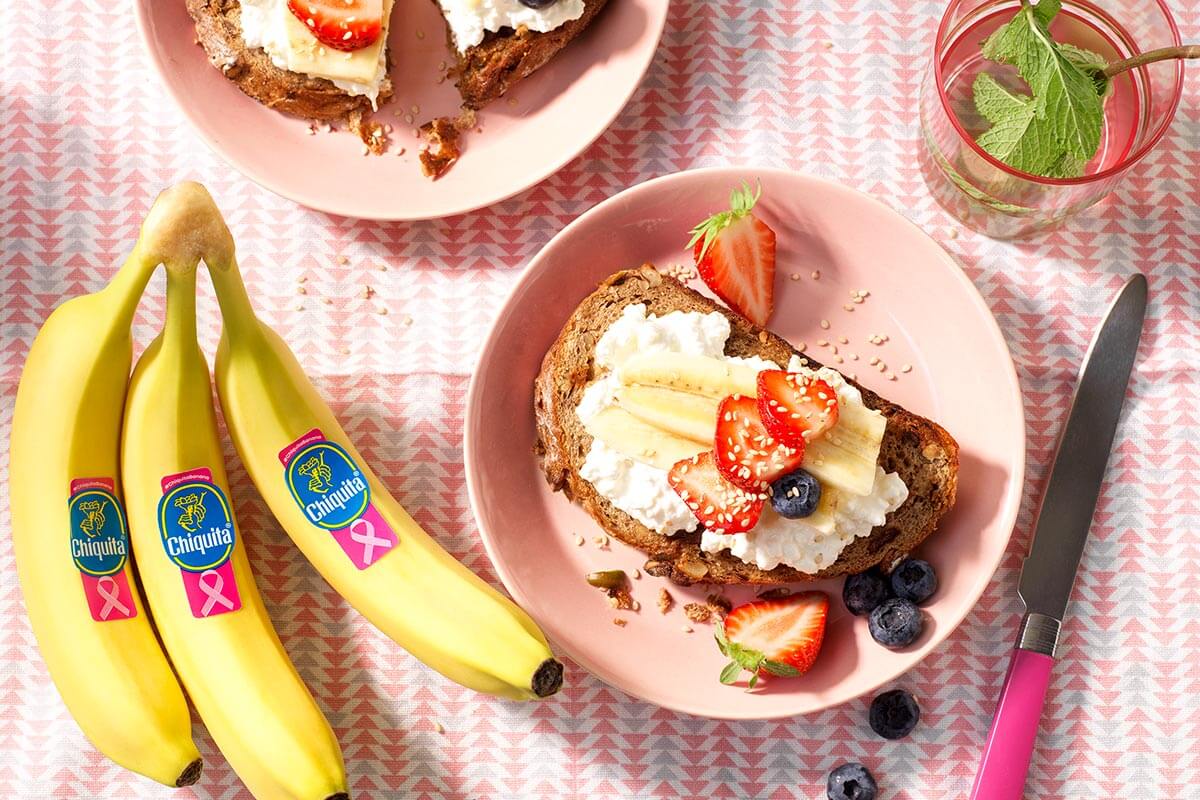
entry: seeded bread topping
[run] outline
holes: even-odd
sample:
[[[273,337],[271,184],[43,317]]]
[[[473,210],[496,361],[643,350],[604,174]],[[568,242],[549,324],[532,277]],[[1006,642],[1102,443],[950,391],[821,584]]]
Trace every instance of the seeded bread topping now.
[[[832,530],[820,529],[802,519],[786,520],[767,507],[757,525],[745,534],[721,535],[704,530],[700,548],[708,553],[726,550],[739,559],[765,570],[784,564],[806,573],[816,573],[834,562],[844,547],[856,538],[867,535],[906,499],[909,492],[898,475],[878,469],[872,491],[862,496],[847,497],[834,511]],[[719,313],[673,312],[660,317],[648,314],[644,304],[631,304],[600,338],[595,346],[595,363],[602,375],[585,389],[575,412],[584,423],[616,404],[620,385],[616,372],[631,356],[654,352],[700,355],[763,369],[779,369],[778,365],[761,358],[737,358],[724,356],[724,345],[731,332],[727,318]],[[701,523],[669,485],[665,468],[651,465],[594,437],[579,475],[593,484],[597,492],[652,531],[666,535],[696,530]],[[833,369],[809,370],[801,358],[793,357],[787,368],[793,372],[810,373],[826,381],[837,392],[839,403],[863,405],[861,394]]]

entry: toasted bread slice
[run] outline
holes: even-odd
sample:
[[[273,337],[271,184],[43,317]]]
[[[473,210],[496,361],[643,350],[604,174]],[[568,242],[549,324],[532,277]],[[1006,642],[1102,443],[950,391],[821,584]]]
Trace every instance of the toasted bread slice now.
[[[317,122],[346,125],[375,153],[383,152],[384,138],[373,134],[379,124],[367,122],[373,106],[367,97],[348,94],[329,80],[293,72],[276,66],[263,50],[246,46],[242,36],[240,3],[236,0],[187,0],[187,9],[195,23],[198,43],[204,48],[210,61],[246,94],[269,108]],[[393,89],[389,78],[385,77],[376,102],[381,105],[392,96]]]
[[[833,564],[816,574],[805,574],[784,565],[765,571],[724,551],[714,554],[700,550],[701,530],[669,536],[655,533],[607,501],[579,473],[592,442],[575,411],[584,388],[597,377],[593,359],[596,342],[629,304],[644,303],[651,314],[663,315],[672,311],[720,312],[730,320],[731,333],[724,350],[730,356],[759,356],[785,365],[796,351],[781,337],[763,329],[648,266],[613,274],[578,306],[544,359],[535,387],[536,451],[548,482],[584,508],[608,533],[648,554],[645,572],[683,584],[767,584],[811,580],[858,573],[878,565],[889,571],[894,562],[918,547],[956,500],[958,447],[952,436],[934,422],[909,412],[851,381],[862,393],[864,404],[888,418],[878,463],[888,472],[897,472],[910,491],[907,500],[880,526],[848,545]],[[822,366],[806,355],[813,368]]]
[[[455,83],[466,107],[477,110],[504,94],[514,85],[544,65],[588,26],[604,6],[608,0],[584,0],[584,12],[580,17],[547,32],[505,29],[498,32],[489,32],[480,43],[460,54],[447,25],[447,36],[451,50],[459,55],[454,69]]]

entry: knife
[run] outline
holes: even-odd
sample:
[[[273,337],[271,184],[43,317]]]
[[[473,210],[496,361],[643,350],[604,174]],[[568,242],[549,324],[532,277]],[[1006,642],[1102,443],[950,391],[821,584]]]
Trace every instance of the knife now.
[[[1023,563],[1018,589],[1026,610],[969,800],[1021,800],[1063,619],[1096,506],[1141,335],[1147,300],[1147,282],[1143,274],[1136,274],[1127,281],[1110,306],[1086,354],[1040,508],[1028,556]]]

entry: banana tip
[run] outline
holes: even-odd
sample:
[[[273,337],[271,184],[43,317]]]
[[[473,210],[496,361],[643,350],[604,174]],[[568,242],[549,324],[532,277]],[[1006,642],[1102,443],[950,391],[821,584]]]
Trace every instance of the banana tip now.
[[[554,658],[549,658],[542,662],[533,675],[531,687],[536,696],[540,698],[545,698],[558,692],[562,686],[564,670],[563,664]]]
[[[160,193],[143,222],[139,244],[140,251],[155,263],[165,264],[170,269],[194,269],[202,258],[210,268],[226,269],[232,261],[234,253],[233,239],[212,197],[204,186],[196,182],[187,181],[174,185]]]
[[[201,758],[197,758],[190,762],[178,778],[175,785],[179,787],[191,786],[197,782],[201,774],[203,766],[203,762]]]

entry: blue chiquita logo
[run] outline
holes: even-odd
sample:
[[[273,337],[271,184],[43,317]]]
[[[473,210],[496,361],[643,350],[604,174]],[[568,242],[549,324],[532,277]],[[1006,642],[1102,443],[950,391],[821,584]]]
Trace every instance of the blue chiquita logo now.
[[[114,574],[123,569],[127,560],[129,548],[125,515],[119,502],[112,493],[100,488],[89,488],[72,495],[69,502],[71,531],[70,547],[73,560],[77,568],[85,574],[100,577]]]
[[[193,572],[201,572],[218,567],[227,561],[233,550],[235,533],[229,503],[220,489],[213,484],[202,481],[192,481],[175,486],[160,499],[158,511],[159,526],[166,555],[181,569]]]
[[[339,530],[349,525],[366,511],[370,503],[370,490],[363,473],[344,449],[332,442],[320,441],[311,444],[298,451],[289,461],[284,473],[291,494],[312,524],[328,530]]]

